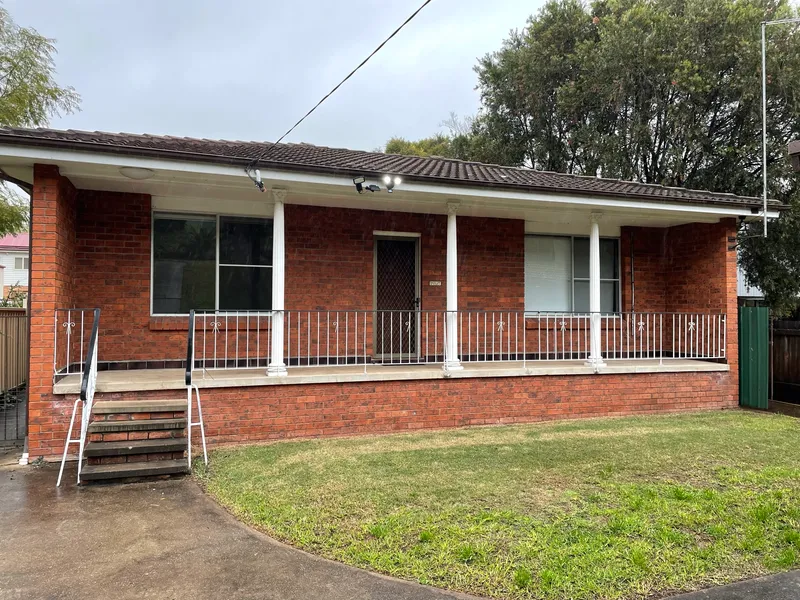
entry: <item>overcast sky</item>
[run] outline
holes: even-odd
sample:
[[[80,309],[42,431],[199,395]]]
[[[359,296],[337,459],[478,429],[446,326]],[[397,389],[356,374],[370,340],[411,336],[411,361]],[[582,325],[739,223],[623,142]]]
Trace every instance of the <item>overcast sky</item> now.
[[[81,112],[52,120],[51,127],[246,140],[273,140],[281,135],[421,4],[419,0],[40,0],[5,0],[4,4],[16,22],[57,40],[58,83],[73,86],[82,96]],[[511,29],[524,27],[527,17],[538,10],[543,0],[435,0],[286,140],[369,150],[382,146],[390,136],[417,138],[435,133],[452,110],[462,116],[474,113],[479,105],[474,66],[478,57],[499,48]]]

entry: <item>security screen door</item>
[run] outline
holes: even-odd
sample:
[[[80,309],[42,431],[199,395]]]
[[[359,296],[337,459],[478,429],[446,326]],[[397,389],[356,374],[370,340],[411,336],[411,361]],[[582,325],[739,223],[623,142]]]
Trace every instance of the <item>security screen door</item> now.
[[[418,354],[419,317],[418,312],[420,306],[418,280],[418,238],[376,238],[375,243],[375,307],[374,328],[375,334],[374,345],[376,358],[385,363],[413,361]]]

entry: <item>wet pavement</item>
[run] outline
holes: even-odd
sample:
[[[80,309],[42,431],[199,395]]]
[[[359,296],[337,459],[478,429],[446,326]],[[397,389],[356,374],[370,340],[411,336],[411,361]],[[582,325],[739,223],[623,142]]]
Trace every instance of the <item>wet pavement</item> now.
[[[133,598],[184,599],[355,599],[440,600],[464,596],[384,577],[315,557],[278,543],[238,522],[207,497],[190,478],[135,484],[76,487],[74,465],[67,469],[62,487],[56,490],[57,467],[50,465],[41,468],[13,466],[11,459],[0,470],[0,599],[94,599],[112,600]]]

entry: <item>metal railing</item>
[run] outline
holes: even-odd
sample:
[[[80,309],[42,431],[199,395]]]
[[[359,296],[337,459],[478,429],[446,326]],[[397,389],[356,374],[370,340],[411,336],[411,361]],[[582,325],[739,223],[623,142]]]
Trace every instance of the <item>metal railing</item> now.
[[[272,312],[256,311],[191,311],[189,330],[194,369],[203,370],[264,368],[268,366],[271,349],[271,330]]]
[[[82,373],[80,393],[79,397],[75,400],[69,426],[57,482],[57,487],[60,485],[67,456],[69,444],[76,442],[79,446],[77,476],[77,481],[79,485],[88,428],[90,422],[97,379],[98,365],[99,326],[100,314],[100,309],[96,307],[93,311],[92,327],[90,335]],[[77,410],[79,404],[81,404],[81,422],[79,436],[76,440],[72,438],[72,431],[74,426]]]
[[[282,310],[284,326],[284,360],[288,367],[368,366],[373,365],[436,364],[445,362],[448,311],[416,311]],[[591,313],[465,310],[455,312],[455,325],[458,336],[457,351],[461,363],[531,362],[588,360],[591,352]],[[726,357],[726,316],[722,314],[690,313],[605,313],[594,316],[599,331],[599,349],[603,360],[686,359],[720,360]],[[197,312],[190,329],[193,333],[195,354],[191,362],[198,370],[266,368],[270,360],[273,313],[238,311]]]
[[[204,462],[207,467],[208,459],[204,426],[199,387],[193,383],[193,372],[195,364],[195,325],[196,315],[193,309],[189,316],[189,325],[187,339],[187,357],[185,371],[185,382],[187,390],[187,408],[186,412],[187,420],[187,462],[190,469],[192,465],[192,428],[199,426],[200,428]],[[198,417],[198,421],[193,421],[193,399],[196,400]]]
[[[88,345],[91,333],[95,308],[59,308],[54,310],[54,331],[53,362],[54,382],[67,375],[82,375],[87,361]]]

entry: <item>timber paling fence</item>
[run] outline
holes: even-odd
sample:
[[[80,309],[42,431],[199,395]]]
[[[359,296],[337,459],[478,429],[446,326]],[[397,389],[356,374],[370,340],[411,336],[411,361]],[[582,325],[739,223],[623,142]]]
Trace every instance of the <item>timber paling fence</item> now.
[[[22,443],[27,432],[27,382],[29,343],[28,316],[25,309],[0,309],[0,445]]]
[[[771,367],[772,399],[779,401],[800,404],[800,321],[774,320],[772,324],[772,363]]]

